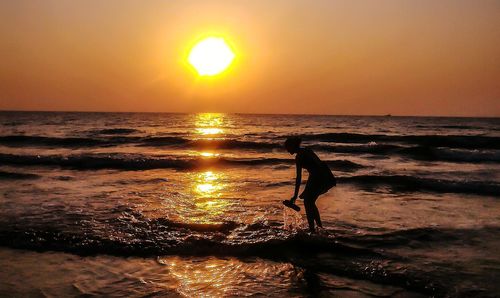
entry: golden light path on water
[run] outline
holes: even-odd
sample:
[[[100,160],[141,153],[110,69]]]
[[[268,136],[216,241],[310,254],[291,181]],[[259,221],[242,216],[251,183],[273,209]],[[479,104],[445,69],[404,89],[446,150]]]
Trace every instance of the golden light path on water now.
[[[218,157],[220,154],[212,152],[204,151],[199,153],[201,154],[200,155],[203,157]]]
[[[212,171],[207,171],[198,174],[197,179],[197,183],[196,190],[199,196],[206,198],[211,197],[220,197],[221,195],[220,191],[223,189],[223,183],[221,183],[222,173],[215,173]]]
[[[206,127],[208,128],[197,128],[197,132],[200,134],[205,135],[214,135],[223,133],[223,130],[220,128]]]
[[[225,176],[223,173],[211,171],[207,171],[196,174],[194,178],[194,187],[193,185],[194,193],[194,206],[198,215],[196,219],[197,223],[208,223],[219,222],[227,210],[231,202],[224,197],[224,191],[227,185],[223,180]]]
[[[226,258],[222,259],[213,257],[193,262],[187,262],[178,257],[168,257],[166,258],[158,258],[158,263],[168,269],[168,271],[179,283],[175,290],[182,295],[188,297],[224,297],[249,296],[253,293],[267,293],[271,296],[277,296],[280,290],[276,286],[283,288],[290,287],[294,279],[301,274],[301,270],[288,263],[277,263],[272,261],[262,260],[258,262],[242,261],[232,258]],[[269,280],[273,281],[274,291],[269,289],[270,285]],[[275,294],[274,289],[278,290]]]
[[[224,181],[226,175],[222,172],[215,169],[195,173],[192,179],[193,183],[193,195],[194,205],[198,214],[204,214],[203,218],[197,217],[198,222],[209,223],[223,215],[227,210],[229,203],[224,197],[224,191],[227,185]],[[224,114],[216,113],[201,113],[196,115],[195,122],[195,134],[202,136],[205,139],[212,139],[216,137],[220,137],[224,132],[223,126],[224,124]],[[204,150],[197,153],[204,158],[217,158],[220,154],[212,150]]]
[[[196,128],[195,129],[196,134],[206,136],[214,136],[223,134],[224,132],[223,126],[224,122],[224,114],[216,113],[201,113],[196,115],[195,124]]]

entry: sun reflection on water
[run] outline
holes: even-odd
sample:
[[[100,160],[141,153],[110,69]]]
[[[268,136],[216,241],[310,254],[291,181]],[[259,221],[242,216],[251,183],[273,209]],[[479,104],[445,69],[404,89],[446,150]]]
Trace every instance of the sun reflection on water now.
[[[194,212],[196,215],[189,220],[206,223],[223,220],[225,212],[227,212],[232,202],[224,198],[226,191],[227,183],[225,182],[226,176],[223,172],[210,170],[209,170],[192,175],[193,186],[192,184],[193,203],[195,208]],[[227,120],[225,114],[217,113],[200,113],[195,116],[195,126],[194,133],[205,139],[221,138],[225,132],[225,128]],[[218,157],[220,154],[212,150],[204,150],[197,153],[202,157],[207,158]]]
[[[302,274],[302,270],[295,268],[291,263],[280,263],[264,260],[253,260],[241,261],[234,258],[227,258],[221,259],[212,257],[208,258],[192,260],[188,260],[177,257],[168,257],[166,258],[158,258],[158,263],[168,268],[168,271],[179,283],[176,289],[179,294],[189,297],[218,297],[251,296],[264,293],[272,297],[282,296],[285,292]]]
[[[214,135],[221,134],[223,133],[223,129],[219,128],[212,127],[208,127],[204,128],[205,127],[199,127],[201,128],[196,128],[196,132],[199,134],[204,135]]]
[[[205,157],[218,157],[220,154],[212,152],[200,152],[200,154],[199,152],[200,156]]]
[[[206,172],[199,173],[196,178],[196,183],[195,190],[199,196],[204,197],[221,197],[221,191],[224,187],[224,185],[221,181],[222,175],[221,173],[215,173],[212,171],[204,171]]]
[[[205,223],[217,221],[222,218],[227,211],[231,203],[231,201],[225,199],[224,197],[227,184],[224,182],[225,176],[222,172],[207,171],[203,172],[197,173],[193,180],[194,182],[193,188],[194,200],[194,205],[199,216],[197,217],[196,221]]]
[[[223,127],[225,119],[225,115],[220,113],[201,113],[196,115],[195,123],[196,129],[195,127],[195,132],[200,135],[209,136],[216,135],[220,135],[224,133]]]

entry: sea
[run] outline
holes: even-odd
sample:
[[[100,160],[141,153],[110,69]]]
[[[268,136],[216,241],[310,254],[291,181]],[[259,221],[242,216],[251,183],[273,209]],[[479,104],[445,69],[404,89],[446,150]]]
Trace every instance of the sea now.
[[[267,115],[204,113],[194,114],[145,113],[14,112],[0,111],[0,297],[232,297],[236,296],[311,297],[498,297],[500,292],[500,118],[480,118],[365,116]],[[337,179],[337,185],[317,200],[324,227],[314,234],[308,233],[302,201],[298,200],[301,211],[296,212],[283,206],[281,201],[292,198],[295,178],[295,159],[284,150],[283,143],[288,136],[298,136],[327,163]]]

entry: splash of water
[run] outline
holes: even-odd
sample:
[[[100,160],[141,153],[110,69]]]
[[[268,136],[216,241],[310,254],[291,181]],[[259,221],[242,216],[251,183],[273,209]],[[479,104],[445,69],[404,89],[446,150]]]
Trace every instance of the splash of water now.
[[[286,230],[294,231],[301,230],[305,228],[304,222],[302,218],[301,212],[297,212],[285,206],[283,206],[283,228]]]

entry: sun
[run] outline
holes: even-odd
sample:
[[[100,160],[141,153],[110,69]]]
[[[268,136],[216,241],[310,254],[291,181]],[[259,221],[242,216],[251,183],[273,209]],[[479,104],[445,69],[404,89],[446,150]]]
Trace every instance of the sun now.
[[[188,57],[188,62],[195,68],[199,75],[204,76],[212,76],[220,73],[229,67],[235,57],[235,55],[223,37],[207,37],[196,44],[191,50]]]

